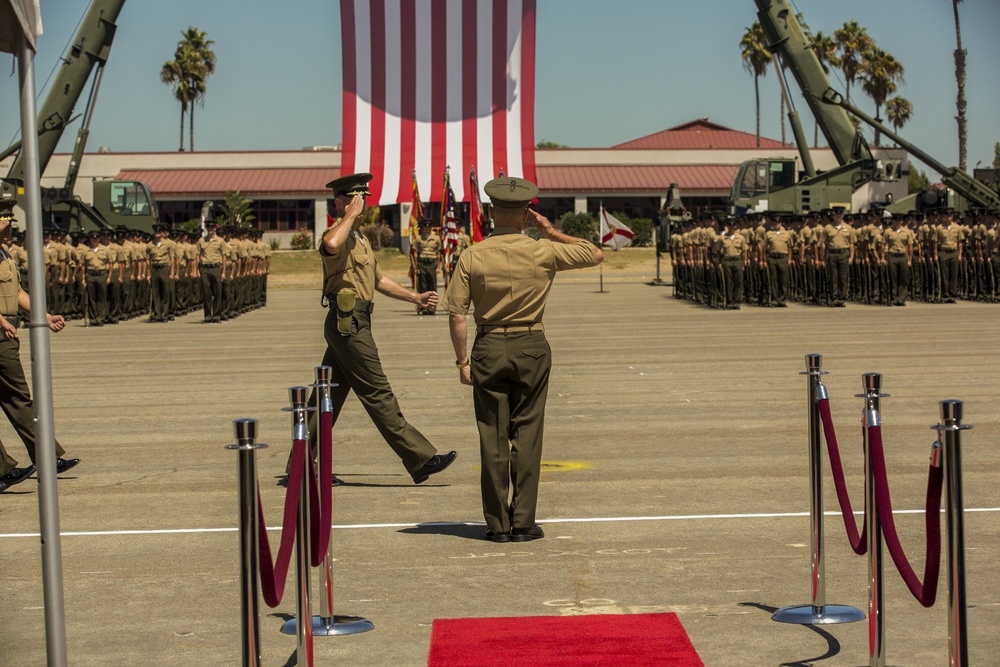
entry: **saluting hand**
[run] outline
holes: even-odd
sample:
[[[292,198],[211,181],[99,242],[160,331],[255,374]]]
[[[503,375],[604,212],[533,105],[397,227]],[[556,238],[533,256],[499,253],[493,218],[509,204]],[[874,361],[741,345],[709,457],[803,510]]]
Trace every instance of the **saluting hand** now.
[[[527,213],[528,219],[536,228],[538,228],[542,236],[547,236],[553,229],[549,220],[544,216],[529,208],[530,209],[526,209]]]
[[[354,196],[345,208],[344,217],[351,217],[356,218],[360,216],[364,208],[365,200],[362,195],[354,195]]]

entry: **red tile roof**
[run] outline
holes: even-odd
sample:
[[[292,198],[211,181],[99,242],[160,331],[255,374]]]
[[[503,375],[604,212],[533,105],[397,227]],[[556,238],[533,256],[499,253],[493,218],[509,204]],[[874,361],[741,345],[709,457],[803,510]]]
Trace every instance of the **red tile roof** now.
[[[628,191],[655,192],[666,191],[670,183],[677,183],[682,191],[712,191],[729,192],[739,165],[640,165],[618,166],[571,165],[567,166],[536,165],[539,190],[547,192],[581,191],[585,192]]]
[[[706,119],[699,119],[614,146],[615,149],[693,150],[714,149],[757,149],[757,135],[736,130],[711,122]],[[776,140],[766,138],[762,136],[760,140],[760,149],[789,147]]]
[[[147,184],[155,196],[163,197],[186,196],[211,196],[230,191],[238,191],[245,196],[278,195],[315,195],[328,191],[324,184],[339,176],[339,170],[328,168],[257,168],[253,169],[135,169],[123,170],[116,176],[116,180],[138,180]]]

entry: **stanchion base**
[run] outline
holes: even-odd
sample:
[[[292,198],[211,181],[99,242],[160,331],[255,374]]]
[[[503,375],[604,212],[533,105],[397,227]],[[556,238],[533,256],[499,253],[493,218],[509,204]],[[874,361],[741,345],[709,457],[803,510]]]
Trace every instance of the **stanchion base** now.
[[[772,620],[783,623],[811,625],[849,623],[864,620],[866,617],[864,612],[857,608],[843,605],[827,605],[820,607],[809,605],[799,605],[786,607],[779,609],[773,613]]]
[[[374,624],[366,619],[354,616],[335,615],[327,620],[320,616],[312,616],[312,636],[330,636],[354,634],[374,630]],[[281,633],[291,635],[297,635],[297,619],[293,618],[285,622],[281,628]]]

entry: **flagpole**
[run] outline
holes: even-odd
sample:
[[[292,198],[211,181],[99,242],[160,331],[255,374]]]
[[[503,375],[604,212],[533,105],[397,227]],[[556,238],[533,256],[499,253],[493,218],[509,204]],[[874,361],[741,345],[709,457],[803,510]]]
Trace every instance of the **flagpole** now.
[[[603,232],[604,216],[603,201],[601,201],[599,205],[598,237],[599,245],[603,245]],[[603,286],[603,262],[599,266],[599,293],[604,293]]]

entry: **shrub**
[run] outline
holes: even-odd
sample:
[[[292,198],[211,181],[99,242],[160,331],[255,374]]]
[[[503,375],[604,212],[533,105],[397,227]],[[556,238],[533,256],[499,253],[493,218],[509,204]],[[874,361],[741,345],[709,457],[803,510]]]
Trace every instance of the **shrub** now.
[[[360,231],[366,238],[373,251],[378,251],[391,246],[393,241],[393,233],[391,228],[387,225],[383,223],[378,225],[372,224],[360,226]]]
[[[626,224],[632,229],[634,236],[632,242],[632,246],[639,247],[648,247],[652,245],[653,239],[653,224],[651,220],[647,218],[637,218]]]
[[[295,234],[292,238],[290,243],[293,250],[310,250],[314,248],[312,233],[308,231],[304,230]]]
[[[598,243],[597,233],[598,229],[597,221],[593,215],[589,213],[582,213],[574,212],[565,214],[559,218],[558,225],[559,229],[568,235],[588,240],[596,244]]]
[[[280,237],[273,237],[268,241],[271,251],[278,251],[281,247],[281,241]]]

